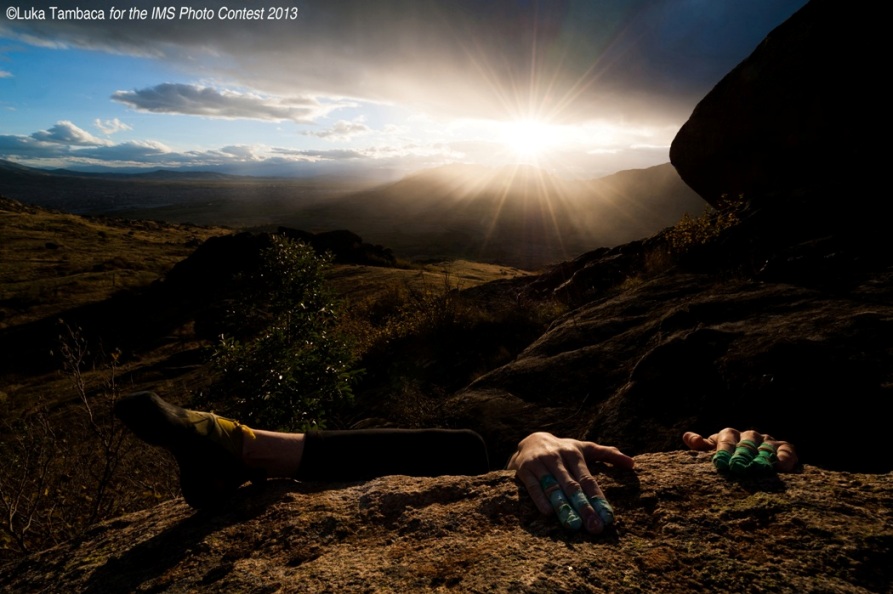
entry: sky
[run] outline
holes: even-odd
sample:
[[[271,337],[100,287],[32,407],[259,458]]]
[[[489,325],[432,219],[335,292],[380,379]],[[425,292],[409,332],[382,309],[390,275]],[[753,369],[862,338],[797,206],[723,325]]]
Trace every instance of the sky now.
[[[251,175],[345,175],[394,177],[419,169],[460,162],[495,167],[530,163],[566,178],[594,178],[620,170],[666,163],[671,140],[700,99],[774,28],[805,4],[805,0],[286,0],[76,0],[8,0],[0,19],[0,158],[35,167],[209,170]]]

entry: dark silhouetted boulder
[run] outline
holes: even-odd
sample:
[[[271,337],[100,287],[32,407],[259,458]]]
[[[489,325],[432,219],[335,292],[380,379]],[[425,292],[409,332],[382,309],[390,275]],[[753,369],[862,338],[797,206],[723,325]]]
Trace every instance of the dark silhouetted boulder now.
[[[874,30],[875,24],[884,21],[876,5],[854,5],[836,0],[814,0],[769,34],[756,50],[718,83],[697,106],[672,143],[669,157],[683,179],[711,205],[718,206],[721,196],[757,195],[870,190],[878,170],[870,166],[870,154],[879,119],[880,78],[870,65],[880,58],[880,37]],[[851,196],[831,196],[835,208],[842,211]]]

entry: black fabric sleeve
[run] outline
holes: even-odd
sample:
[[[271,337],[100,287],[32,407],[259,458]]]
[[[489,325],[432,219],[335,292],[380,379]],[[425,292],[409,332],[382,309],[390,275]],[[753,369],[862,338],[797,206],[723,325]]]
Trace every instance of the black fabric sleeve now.
[[[424,429],[419,430],[397,429],[371,429],[342,431],[319,431],[306,433],[301,464],[294,478],[310,481],[349,481],[364,480],[387,475],[433,476],[448,475],[473,475],[489,472],[489,467],[486,446],[480,435],[470,430]]]

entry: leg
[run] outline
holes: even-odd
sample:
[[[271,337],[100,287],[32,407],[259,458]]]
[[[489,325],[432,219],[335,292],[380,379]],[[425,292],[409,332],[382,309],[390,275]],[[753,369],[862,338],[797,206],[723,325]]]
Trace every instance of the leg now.
[[[168,403],[152,392],[139,392],[120,399],[115,405],[115,415],[141,439],[151,444],[163,447],[171,451],[179,465],[181,488],[188,504],[198,509],[214,506],[226,498],[237,488],[249,480],[259,480],[263,474],[243,463],[242,458],[243,441],[253,438],[253,431],[236,422],[210,413],[190,411]]]
[[[305,435],[257,430],[253,430],[254,439],[247,439],[243,441],[242,454],[243,461],[248,467],[262,470],[269,477],[286,477],[291,478],[295,476],[300,466],[304,451]]]
[[[257,481],[267,477],[286,477],[318,481],[358,481],[391,474],[418,476],[435,476],[447,474],[479,474],[489,471],[485,444],[478,434],[467,430],[399,430],[327,431],[293,434],[251,429],[235,421],[206,412],[190,411],[166,402],[152,392],[141,392],[124,397],[116,404],[115,413],[137,436],[151,444],[164,447],[173,453],[180,468],[181,487],[187,503],[196,508],[209,507],[223,502],[240,486],[249,480]]]
[[[401,429],[372,429],[353,431],[329,431],[311,432],[305,435],[303,458],[295,478],[319,481],[345,481],[368,480],[375,477],[395,474],[414,476],[471,475],[486,473],[489,469],[486,446],[478,433],[468,430],[424,429],[415,430]]]

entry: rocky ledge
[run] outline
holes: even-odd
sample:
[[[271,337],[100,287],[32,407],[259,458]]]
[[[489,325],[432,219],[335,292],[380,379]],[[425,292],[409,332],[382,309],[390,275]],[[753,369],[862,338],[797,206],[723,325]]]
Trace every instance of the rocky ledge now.
[[[0,590],[15,592],[312,592],[329,591],[600,592],[747,591],[796,592],[882,592],[891,590],[893,534],[893,475],[834,472],[807,465],[800,473],[768,477],[731,478],[716,474],[706,454],[679,451],[638,456],[635,473],[603,468],[599,479],[619,514],[615,530],[600,536],[564,532],[553,519],[539,515],[526,495],[520,495],[509,471],[473,477],[412,478],[395,476],[353,485],[317,485],[271,480],[261,492],[245,487],[228,508],[214,514],[194,512],[179,499],[95,526],[81,539],[31,556],[0,570]]]

